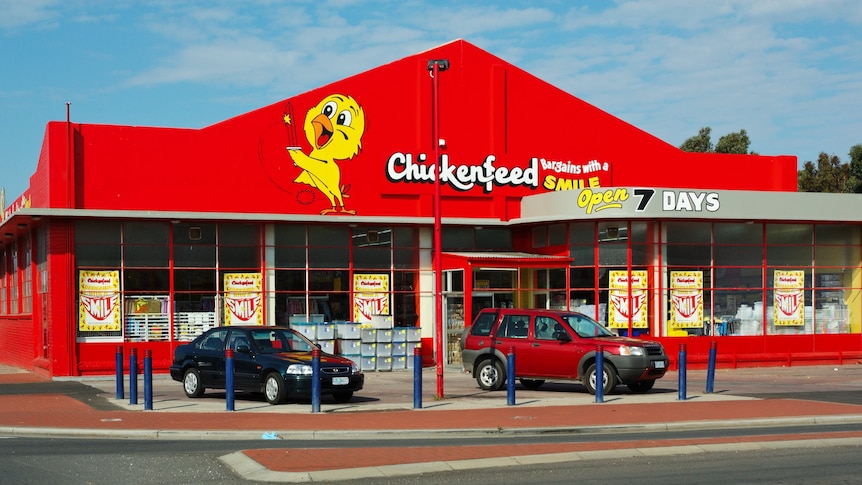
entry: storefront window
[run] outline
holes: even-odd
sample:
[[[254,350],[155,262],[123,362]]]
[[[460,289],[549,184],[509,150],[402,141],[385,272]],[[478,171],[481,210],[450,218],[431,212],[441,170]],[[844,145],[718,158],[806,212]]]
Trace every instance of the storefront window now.
[[[508,251],[512,249],[512,236],[510,228],[484,227],[478,227],[474,229],[475,248],[481,248],[485,250],[504,251]],[[445,242],[443,247],[446,248]]]
[[[185,267],[215,267],[216,261],[216,224],[179,223],[174,225],[173,240],[174,266]]]
[[[475,249],[476,245],[474,237],[474,228],[470,227],[444,226],[441,230],[441,235],[442,249],[445,251],[471,251]]]
[[[256,224],[218,224],[218,260],[219,268],[226,269],[244,269],[255,271],[260,271],[260,226]]]

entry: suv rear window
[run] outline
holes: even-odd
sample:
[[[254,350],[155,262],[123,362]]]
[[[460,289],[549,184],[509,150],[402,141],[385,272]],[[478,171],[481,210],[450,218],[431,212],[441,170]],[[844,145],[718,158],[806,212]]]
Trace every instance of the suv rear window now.
[[[497,317],[496,313],[485,312],[487,313],[480,313],[475,320],[470,333],[473,335],[482,336],[486,336],[490,335],[491,330]]]

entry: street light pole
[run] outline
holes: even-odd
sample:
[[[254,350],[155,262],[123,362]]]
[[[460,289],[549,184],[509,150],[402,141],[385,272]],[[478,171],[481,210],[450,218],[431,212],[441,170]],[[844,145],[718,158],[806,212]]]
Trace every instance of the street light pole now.
[[[443,336],[442,274],[441,199],[441,162],[440,155],[441,141],[439,131],[439,73],[448,69],[449,61],[444,59],[429,60],[427,67],[431,74],[432,80],[432,127],[435,156],[434,225],[433,234],[435,285],[435,343],[437,386],[436,398],[440,399],[444,398],[443,367],[445,355],[443,347]]]

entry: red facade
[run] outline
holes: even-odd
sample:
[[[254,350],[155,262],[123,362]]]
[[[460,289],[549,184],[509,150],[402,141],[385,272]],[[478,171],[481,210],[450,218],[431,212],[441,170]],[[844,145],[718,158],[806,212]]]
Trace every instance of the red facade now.
[[[643,186],[716,190],[796,191],[797,175],[795,156],[689,154],[464,41],[459,40],[373,69],[201,129],[98,125],[55,121],[48,123],[40,157],[27,191],[6,210],[6,228],[26,223],[33,227],[51,220],[47,234],[48,293],[41,293],[39,273],[33,266],[34,306],[30,314],[0,316],[0,334],[5,362],[30,368],[45,368],[52,375],[75,375],[102,370],[112,359],[117,344],[93,345],[75,343],[76,283],[71,227],[64,217],[136,217],[172,219],[183,213],[224,214],[228,220],[246,214],[275,221],[301,217],[349,223],[352,218],[400,219],[433,218],[435,143],[431,130],[435,101],[439,109],[440,151],[443,157],[442,217],[508,220],[520,217],[520,198],[549,191],[597,187]],[[439,94],[434,100],[428,66],[429,59],[448,59],[450,68],[439,73]],[[173,345],[153,345],[155,368],[166,368]],[[343,146],[336,152],[320,146],[331,137]],[[338,112],[326,125],[319,116],[331,108]],[[16,239],[28,229],[17,229]]]

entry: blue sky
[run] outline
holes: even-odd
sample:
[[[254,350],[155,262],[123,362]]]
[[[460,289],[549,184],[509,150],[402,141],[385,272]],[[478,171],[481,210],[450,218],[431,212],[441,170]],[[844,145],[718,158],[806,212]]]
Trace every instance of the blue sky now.
[[[765,155],[797,155],[800,165],[826,151],[848,162],[849,147],[862,142],[862,6],[858,0],[661,0],[489,2],[389,0],[0,0],[0,186],[6,189],[7,202],[24,192],[35,169],[47,121],[64,120],[68,101],[73,122],[200,128],[450,41],[461,38],[676,146],[708,125],[716,142],[721,135],[746,128],[752,141],[751,149]]]

